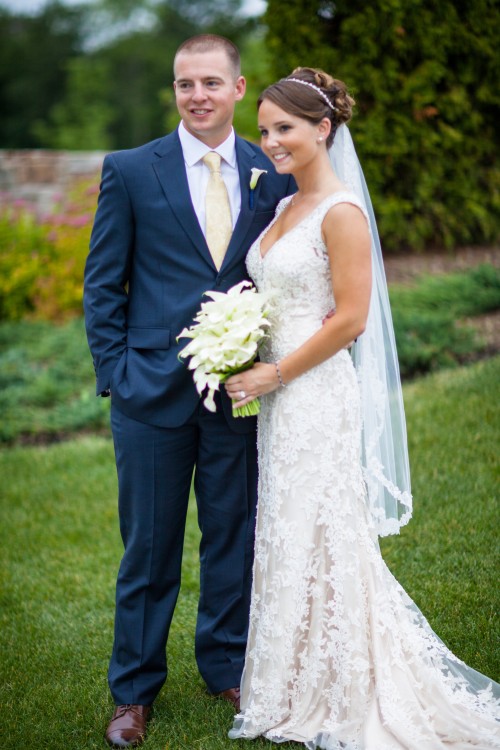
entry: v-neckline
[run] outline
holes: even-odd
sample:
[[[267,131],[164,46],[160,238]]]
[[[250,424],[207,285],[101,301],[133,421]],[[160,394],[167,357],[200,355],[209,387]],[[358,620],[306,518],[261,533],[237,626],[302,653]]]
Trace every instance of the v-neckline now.
[[[258,250],[259,257],[261,262],[264,262],[269,253],[279,242],[293,232],[304,222],[326,201],[334,196],[344,193],[348,193],[350,191],[342,190],[340,191],[336,191],[327,196],[323,199],[307,214],[277,239],[266,251],[263,256],[261,251],[262,241],[268,232],[278,219],[279,214],[272,220],[261,236],[259,241]],[[287,204],[288,206],[293,197],[293,194]]]

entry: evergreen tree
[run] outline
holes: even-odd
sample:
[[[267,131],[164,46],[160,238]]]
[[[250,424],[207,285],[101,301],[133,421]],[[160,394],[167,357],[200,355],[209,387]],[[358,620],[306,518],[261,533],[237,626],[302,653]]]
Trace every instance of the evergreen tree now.
[[[265,19],[268,25],[268,43],[276,77],[286,76],[297,65],[319,66],[347,83],[358,104],[351,127],[374,202],[384,247],[393,248],[484,243],[499,240],[500,170],[498,165],[500,90],[498,84],[500,69],[500,9],[497,0],[375,0],[369,4],[358,0],[269,0]]]

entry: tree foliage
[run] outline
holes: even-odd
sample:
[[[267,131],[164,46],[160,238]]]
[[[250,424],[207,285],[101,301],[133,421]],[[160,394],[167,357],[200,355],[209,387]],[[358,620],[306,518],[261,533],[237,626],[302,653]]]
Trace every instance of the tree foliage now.
[[[82,27],[83,17],[81,9],[52,3],[37,16],[15,15],[0,9],[0,109],[2,113],[0,120],[0,147],[5,148],[27,148],[45,145],[33,130],[33,124],[45,117],[47,113],[63,99],[66,88],[68,63],[82,53]]]
[[[497,156],[499,146],[500,8],[497,0],[376,0],[368,4],[355,0],[269,0],[265,20],[269,31],[265,42],[256,21],[241,16],[241,0],[99,0],[69,6],[53,0],[34,16],[0,11],[0,148],[115,149],[131,147],[157,137],[179,122],[172,89],[172,61],[177,46],[190,35],[207,31],[226,35],[240,46],[248,85],[247,97],[237,107],[235,124],[240,134],[257,140],[254,100],[269,81],[287,74],[297,65],[321,67],[346,81],[358,103],[351,127],[374,201],[385,249],[491,243],[499,240],[500,174]]]
[[[48,118],[35,120],[31,132],[46,148],[70,150],[76,149],[89,150],[109,149],[111,145],[111,129],[114,111],[107,97],[108,89],[106,85],[109,79],[109,66],[106,60],[77,57],[69,60],[66,65],[67,85],[64,99],[55,103],[50,109]]]
[[[69,8],[60,2],[52,2],[35,16],[17,15],[0,10],[0,105],[5,116],[0,123],[0,148],[115,149],[132,147],[157,137],[166,131],[167,125],[179,122],[172,93],[174,53],[181,42],[196,33],[213,32],[227,36],[243,47],[256,22],[239,14],[243,0],[195,0],[188,4],[180,0],[97,0]]]
[[[500,173],[497,159],[499,140],[500,8],[496,0],[411,0],[376,0],[370,3],[354,0],[269,0],[265,19],[268,25],[268,44],[276,77],[286,76],[297,64],[321,67],[347,83],[358,104],[351,127],[375,205],[385,248],[488,243],[499,239]]]

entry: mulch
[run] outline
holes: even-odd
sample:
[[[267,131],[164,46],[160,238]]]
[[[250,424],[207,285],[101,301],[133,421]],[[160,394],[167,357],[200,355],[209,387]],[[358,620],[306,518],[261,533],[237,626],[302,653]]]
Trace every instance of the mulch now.
[[[398,254],[394,255],[384,254],[384,263],[388,282],[395,283],[401,283],[412,282],[418,275],[429,274],[450,273],[456,271],[462,271],[480,264],[488,263],[500,269],[500,247],[464,247],[450,251],[441,250],[418,253]]]

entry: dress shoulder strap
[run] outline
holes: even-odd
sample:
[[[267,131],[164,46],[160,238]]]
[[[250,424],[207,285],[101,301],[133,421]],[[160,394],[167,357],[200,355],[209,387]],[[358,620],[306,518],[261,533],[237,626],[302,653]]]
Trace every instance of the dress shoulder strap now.
[[[275,219],[281,214],[293,197],[293,195],[288,195],[281,199],[278,203],[275,210]]]
[[[320,220],[322,222],[330,208],[341,203],[349,203],[359,208],[369,224],[369,219],[366,211],[362,203],[354,193],[346,189],[347,190],[338,191],[328,196],[322,201],[317,206],[312,213],[315,214],[315,218]]]
[[[367,221],[369,223],[368,215],[362,203],[354,193],[347,189],[331,194],[322,200],[311,212],[304,221],[313,216],[316,222],[320,218],[320,225],[329,209],[340,203],[349,203],[356,206],[361,210]],[[276,207],[274,221],[275,221],[288,205],[292,199],[294,195],[288,195],[280,200]]]

